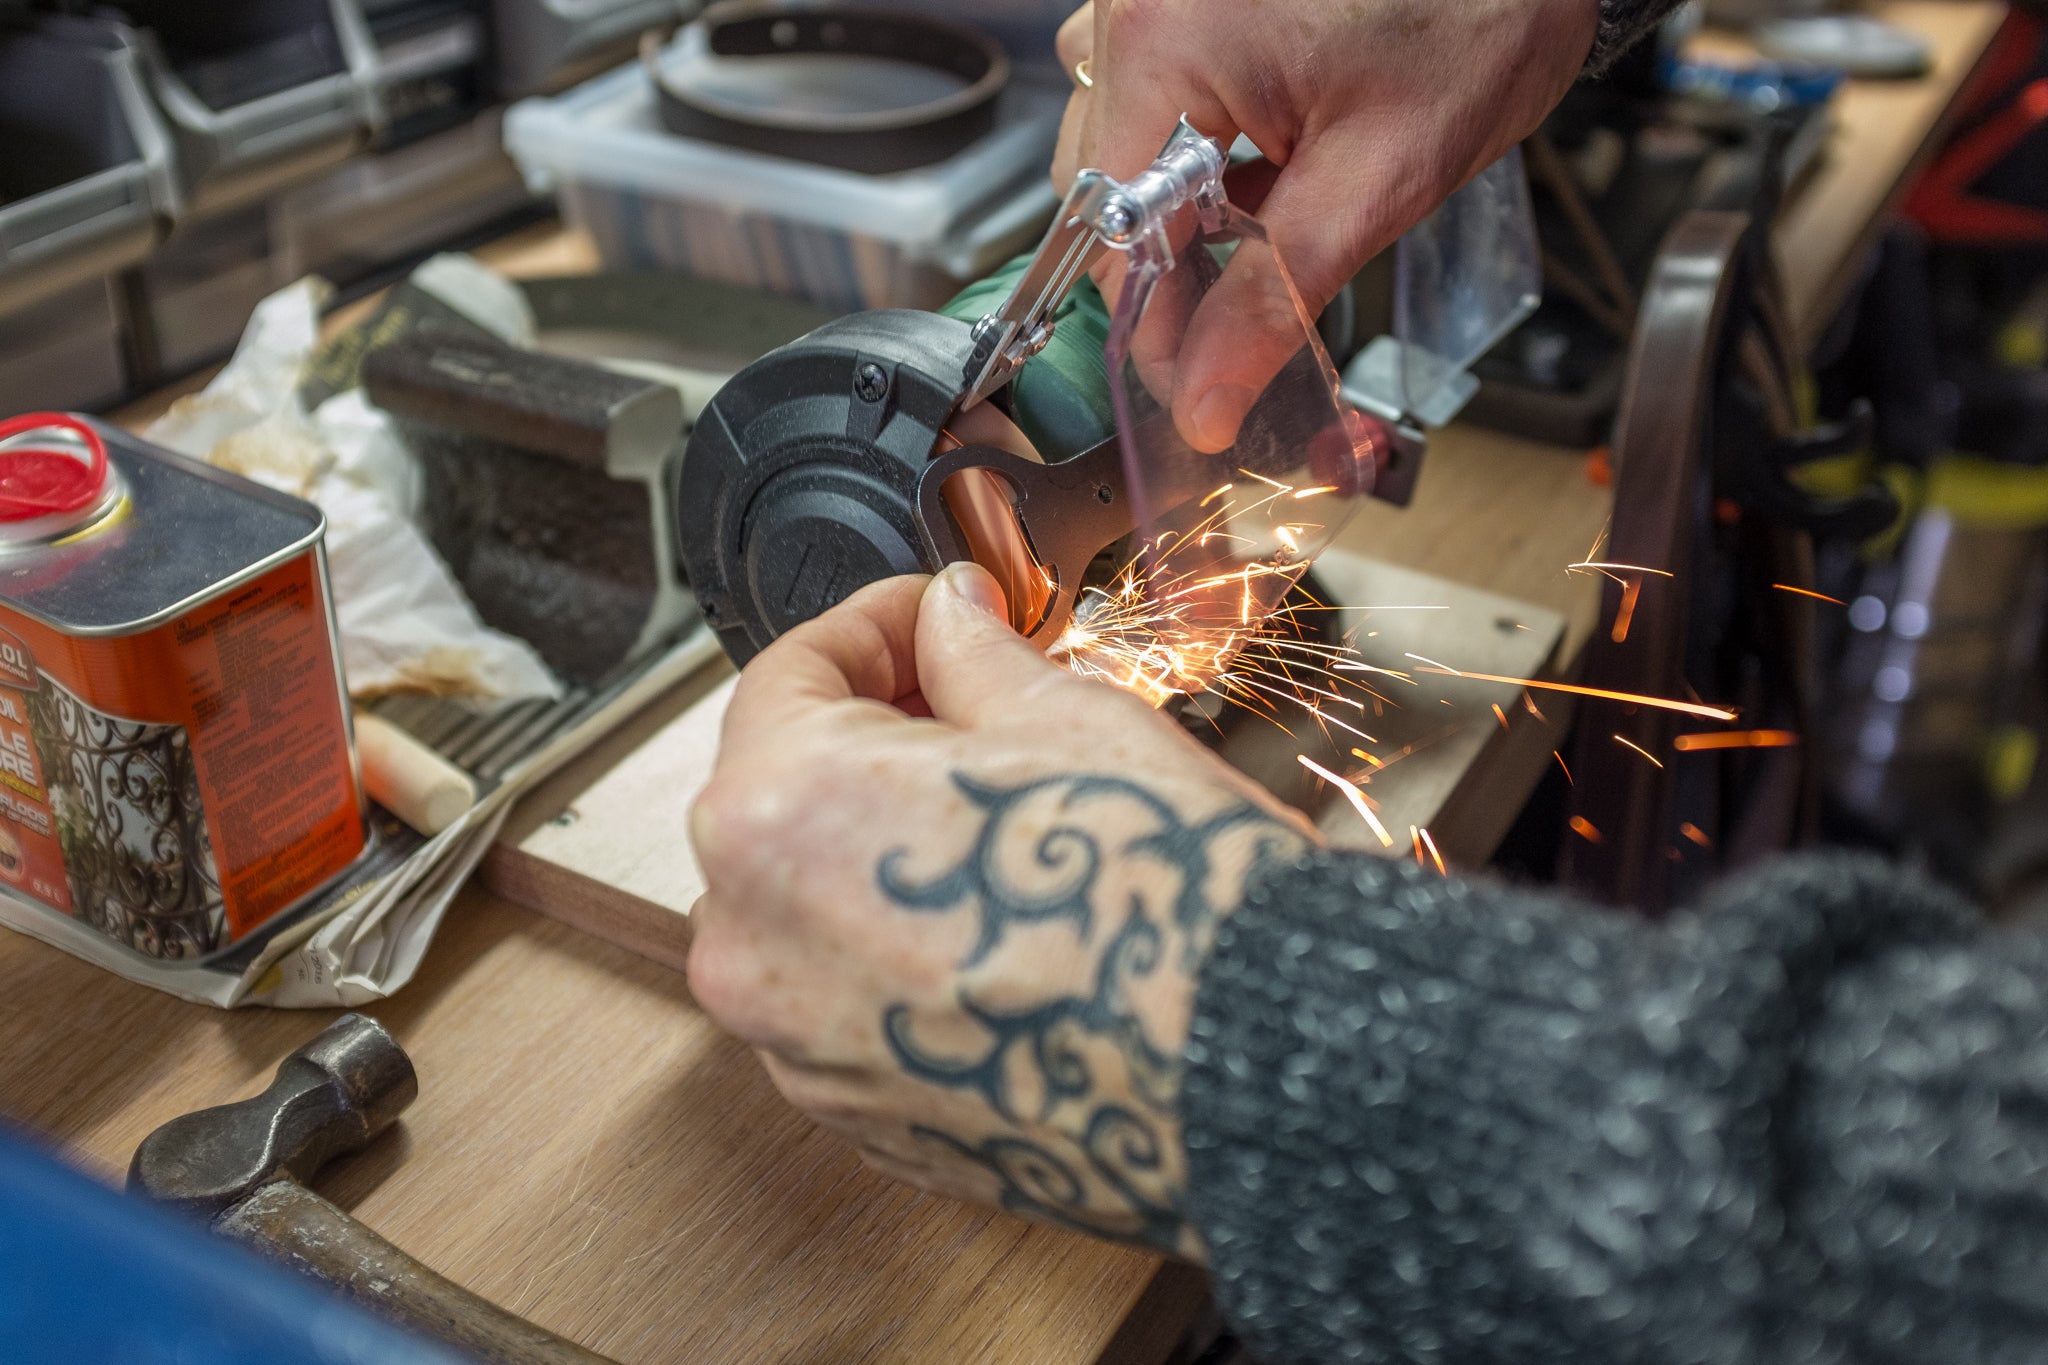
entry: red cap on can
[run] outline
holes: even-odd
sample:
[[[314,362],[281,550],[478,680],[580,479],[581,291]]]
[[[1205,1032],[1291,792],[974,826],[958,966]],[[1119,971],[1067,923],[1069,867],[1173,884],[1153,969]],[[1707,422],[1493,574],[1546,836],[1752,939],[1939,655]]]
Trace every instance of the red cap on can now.
[[[90,424],[67,414],[40,411],[0,421],[0,522],[18,521],[85,509],[101,497],[108,481],[108,455],[102,438]]]

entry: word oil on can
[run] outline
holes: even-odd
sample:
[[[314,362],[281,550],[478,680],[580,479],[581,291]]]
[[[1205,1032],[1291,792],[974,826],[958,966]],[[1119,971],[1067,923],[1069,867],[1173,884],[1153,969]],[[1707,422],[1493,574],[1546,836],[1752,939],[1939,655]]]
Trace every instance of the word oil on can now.
[[[153,959],[202,960],[235,946],[315,893],[362,854],[366,835],[323,549],[324,517],[311,505],[153,447],[88,419],[59,414],[34,414],[0,423],[0,895],[69,917]]]

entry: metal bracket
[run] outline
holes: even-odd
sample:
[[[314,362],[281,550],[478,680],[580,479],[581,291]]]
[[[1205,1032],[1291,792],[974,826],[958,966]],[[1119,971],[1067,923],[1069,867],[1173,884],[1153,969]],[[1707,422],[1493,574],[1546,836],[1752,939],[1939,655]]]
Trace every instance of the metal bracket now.
[[[1025,362],[1040,352],[1051,339],[1056,311],[1080,279],[1107,250],[1125,250],[1148,237],[1161,244],[1171,217],[1192,202],[1205,215],[1220,211],[1225,199],[1221,176],[1226,163],[1222,149],[1198,132],[1183,118],[1151,166],[1125,184],[1097,170],[1082,170],[1065,197],[1052,224],[1005,304],[975,325],[973,351],[964,369],[961,411],[969,410],[1005,386]]]

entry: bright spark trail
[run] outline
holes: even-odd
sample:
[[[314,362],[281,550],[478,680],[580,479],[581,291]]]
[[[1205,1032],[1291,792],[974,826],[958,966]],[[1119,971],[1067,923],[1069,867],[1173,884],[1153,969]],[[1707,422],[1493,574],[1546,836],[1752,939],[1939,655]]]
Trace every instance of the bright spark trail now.
[[[1656,697],[1562,683],[1459,670],[1412,653],[1405,656],[1427,665],[1420,672],[1571,694],[1652,707],[1718,720],[1733,720],[1738,714],[1735,710]]]
[[[1793,747],[1801,743],[1797,732],[1782,730],[1753,730],[1749,731],[1688,733],[1675,736],[1672,747],[1681,752],[1751,748]]]
[[[1395,847],[1395,841],[1372,808],[1370,803],[1356,783],[1315,762],[1305,754],[1296,756],[1300,764],[1335,786],[1345,797],[1385,847]]]

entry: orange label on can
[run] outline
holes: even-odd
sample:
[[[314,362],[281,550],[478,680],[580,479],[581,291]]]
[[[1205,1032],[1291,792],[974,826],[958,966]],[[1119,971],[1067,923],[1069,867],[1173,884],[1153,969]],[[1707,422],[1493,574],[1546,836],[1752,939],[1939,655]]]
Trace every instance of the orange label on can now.
[[[327,610],[314,553],[310,550],[162,625],[121,637],[72,637],[0,605],[0,879],[154,957],[193,958],[224,948],[345,869],[365,845],[361,802],[348,745]]]

